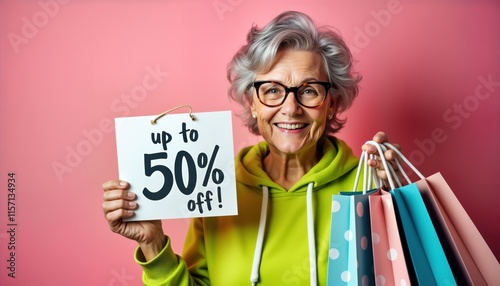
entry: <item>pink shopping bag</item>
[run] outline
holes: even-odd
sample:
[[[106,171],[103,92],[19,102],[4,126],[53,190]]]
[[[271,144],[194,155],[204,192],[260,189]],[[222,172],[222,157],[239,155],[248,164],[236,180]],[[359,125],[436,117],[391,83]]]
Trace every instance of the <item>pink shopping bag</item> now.
[[[434,210],[431,214],[434,222],[441,238],[447,247],[447,255],[452,259],[454,259],[457,279],[460,283],[467,285],[500,285],[500,264],[475,225],[441,174],[442,173],[436,173],[417,182],[417,185],[429,209]]]
[[[392,196],[389,192],[381,190],[369,196],[369,204],[371,224],[374,267],[374,272],[376,285],[411,285],[407,265],[399,232]]]

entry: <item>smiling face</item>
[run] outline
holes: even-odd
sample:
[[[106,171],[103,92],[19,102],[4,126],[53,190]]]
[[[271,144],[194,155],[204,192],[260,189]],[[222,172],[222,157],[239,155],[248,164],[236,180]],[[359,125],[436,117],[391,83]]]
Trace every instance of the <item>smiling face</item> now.
[[[277,107],[268,107],[262,104],[257,97],[256,92],[254,91],[251,109],[257,120],[260,133],[270,146],[271,150],[286,154],[295,154],[315,150],[316,144],[318,140],[323,134],[327,120],[327,114],[333,114],[333,108],[329,95],[325,100],[322,105],[314,108],[308,108],[300,105],[296,100],[293,93],[289,93],[283,104]],[[314,52],[286,49],[278,52],[274,63],[270,70],[264,73],[258,73],[256,77],[256,81],[261,81],[270,80],[279,82],[287,86],[292,87],[298,86],[304,82],[317,81],[329,81],[324,68],[321,56]]]

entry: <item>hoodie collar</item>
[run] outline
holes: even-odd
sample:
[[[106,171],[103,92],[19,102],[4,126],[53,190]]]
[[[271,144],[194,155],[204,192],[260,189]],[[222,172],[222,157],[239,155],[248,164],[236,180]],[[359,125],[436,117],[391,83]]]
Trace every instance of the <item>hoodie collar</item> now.
[[[263,141],[253,146],[242,149],[236,158],[235,166],[238,182],[260,189],[263,186],[268,186],[271,194],[281,193],[306,192],[308,183],[313,183],[314,189],[318,189],[345,174],[357,166],[358,160],[353,154],[351,149],[347,146],[345,142],[334,137],[323,137],[318,143],[318,147],[322,149],[322,157],[318,163],[314,166],[293,186],[288,191],[271,180],[267,174],[263,169],[262,163],[263,159],[269,152],[269,146],[267,142]]]

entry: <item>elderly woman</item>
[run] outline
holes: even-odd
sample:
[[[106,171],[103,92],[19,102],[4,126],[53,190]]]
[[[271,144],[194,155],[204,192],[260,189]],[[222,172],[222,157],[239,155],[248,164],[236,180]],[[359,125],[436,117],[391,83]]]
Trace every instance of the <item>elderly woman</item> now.
[[[244,107],[243,119],[250,131],[263,137],[264,141],[240,151],[235,160],[239,214],[235,216],[200,218],[192,220],[186,239],[182,258],[172,251],[170,238],[165,235],[160,221],[123,222],[122,218],[131,217],[139,206],[134,202],[135,194],[128,192],[127,182],[114,180],[103,183],[104,195],[103,210],[111,230],[139,243],[134,258],[144,269],[143,280],[145,285],[317,285],[326,285],[326,280],[332,195],[353,188],[358,160],[344,142],[333,136],[345,123],[339,115],[348,108],[357,94],[360,77],[352,73],[352,59],[349,50],[339,35],[330,30],[317,28],[308,16],[297,12],[284,12],[262,29],[253,26],[248,35],[248,43],[239,50],[228,67],[228,78],[230,82],[230,96]],[[384,173],[378,161],[370,160],[369,164],[379,169],[383,177]],[[381,131],[373,139],[379,142],[388,140]],[[362,146],[370,153],[375,153],[374,146]],[[393,160],[394,153],[389,151],[384,156]]]

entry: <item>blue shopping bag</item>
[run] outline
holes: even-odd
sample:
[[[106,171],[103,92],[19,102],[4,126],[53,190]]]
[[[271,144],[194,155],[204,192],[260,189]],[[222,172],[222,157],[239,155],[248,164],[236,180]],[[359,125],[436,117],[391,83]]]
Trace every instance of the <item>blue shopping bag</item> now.
[[[328,266],[327,285],[375,285],[373,266],[373,256],[371,236],[369,201],[369,196],[378,190],[377,189],[366,192],[343,192],[338,195],[333,195],[332,200],[331,230]]]
[[[409,254],[415,277],[419,285],[424,285],[428,286],[437,285],[457,285],[450,266],[427,209],[416,183],[411,184],[394,189],[390,191],[394,199],[396,214],[400,222],[402,231],[401,236]]]

